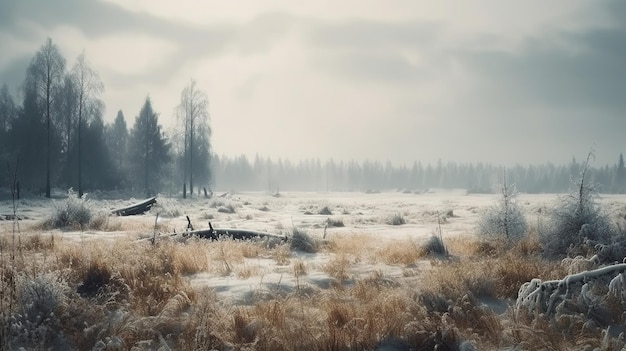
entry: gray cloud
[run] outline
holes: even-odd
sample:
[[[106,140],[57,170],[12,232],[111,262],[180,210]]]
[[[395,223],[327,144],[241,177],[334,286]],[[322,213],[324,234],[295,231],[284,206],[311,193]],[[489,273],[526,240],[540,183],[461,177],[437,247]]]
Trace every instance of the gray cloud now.
[[[260,13],[246,22],[193,24],[132,12],[107,2],[70,0],[48,1],[0,1],[0,30],[19,41],[44,43],[38,28],[51,32],[60,25],[79,29],[89,40],[134,34],[161,39],[176,46],[157,68],[147,72],[107,73],[107,88],[141,86],[162,88],[180,74],[181,69],[195,60],[217,61],[224,57],[261,58],[257,67],[248,68],[248,77],[241,77],[228,103],[243,102],[266,107],[267,118],[277,111],[294,115],[293,119],[306,118],[307,103],[324,104],[326,95],[365,90],[369,99],[386,99],[394,107],[375,109],[363,107],[358,114],[360,127],[325,140],[328,145],[346,133],[353,133],[354,149],[366,149],[365,143],[384,132],[387,146],[367,145],[381,153],[406,160],[432,156],[434,147],[439,156],[454,159],[480,154],[485,161],[522,149],[538,150],[539,142],[552,152],[570,159],[572,146],[578,144],[585,150],[596,141],[601,140],[617,149],[623,138],[619,133],[626,129],[626,68],[626,1],[604,1],[597,4],[608,9],[611,21],[578,27],[548,26],[537,28],[532,37],[524,36],[520,45],[499,49],[500,32],[457,33],[459,27],[445,21],[357,19],[346,16],[333,19],[279,12]],[[288,72],[293,76],[275,78],[282,73],[262,66],[275,57],[288,63],[290,50],[278,51],[289,37],[288,45],[297,45],[295,60],[306,60],[300,65],[311,69],[307,72]],[[15,86],[21,82],[30,57],[15,57],[0,73],[0,82]],[[271,91],[274,83],[293,84],[293,89],[276,89],[295,96],[285,96],[279,109],[257,98],[258,90]],[[316,106],[330,121],[355,117],[333,116],[337,102],[354,103],[354,99],[338,97],[326,105]],[[293,128],[315,125],[320,121],[294,122]],[[314,75],[324,75],[323,80],[311,82],[301,80]],[[290,110],[285,106],[298,100],[297,109]],[[179,96],[178,87],[171,87],[173,97]],[[422,98],[422,92],[432,93],[433,98]],[[320,94],[314,101],[308,100],[307,95]],[[264,99],[284,97],[266,94]],[[362,114],[374,110],[383,115]],[[378,117],[385,122],[371,122]],[[240,111],[257,111],[252,107]]]

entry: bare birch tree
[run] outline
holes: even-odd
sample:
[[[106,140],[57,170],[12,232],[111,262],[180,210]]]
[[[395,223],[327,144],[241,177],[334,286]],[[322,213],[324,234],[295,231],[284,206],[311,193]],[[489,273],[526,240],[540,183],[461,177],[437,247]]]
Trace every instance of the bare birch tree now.
[[[102,111],[104,104],[98,97],[104,90],[104,86],[97,73],[91,68],[86,60],[84,51],[78,58],[72,70],[72,76],[77,90],[78,100],[78,120],[77,139],[78,161],[78,196],[82,197],[83,193],[82,182],[82,153],[81,149],[82,143],[81,135],[82,131],[82,126],[87,118],[98,110]]]
[[[177,113],[179,121],[183,126],[184,133],[183,144],[183,197],[186,197],[186,187],[185,185],[189,178],[189,184],[190,194],[193,194],[193,186],[194,174],[199,175],[198,167],[195,167],[194,163],[200,163],[204,161],[208,169],[208,161],[209,139],[211,131],[209,125],[209,113],[208,111],[209,101],[206,93],[197,88],[196,81],[192,79],[189,84],[183,90],[181,94],[181,99]],[[197,156],[204,157],[201,159]]]
[[[51,107],[53,103],[54,90],[62,84],[65,68],[65,60],[57,47],[49,37],[45,44],[41,47],[32,60],[28,69],[28,75],[27,80],[31,80],[32,87],[34,86],[39,100],[42,101],[45,108],[45,116],[47,132],[46,163],[46,197],[50,198],[51,186],[51,135],[52,131],[51,126]]]

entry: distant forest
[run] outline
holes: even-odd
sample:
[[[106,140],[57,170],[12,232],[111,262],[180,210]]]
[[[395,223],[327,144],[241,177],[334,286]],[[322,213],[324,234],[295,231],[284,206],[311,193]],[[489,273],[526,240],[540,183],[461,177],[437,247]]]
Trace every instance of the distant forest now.
[[[389,162],[383,163],[376,161],[354,162],[338,162],[331,160],[323,162],[317,158],[296,163],[285,160],[274,161],[257,156],[251,161],[245,156],[233,157],[215,157],[212,161],[217,187],[226,190],[263,190],[274,193],[286,190],[329,191],[362,191],[366,192],[387,191],[425,192],[433,188],[464,189],[476,193],[494,193],[497,185],[503,183],[503,177],[506,173],[506,182],[515,184],[517,191],[528,193],[562,193],[572,190],[582,171],[585,164],[574,159],[567,165],[559,165],[551,164],[505,167],[483,163],[461,163],[440,161],[433,165],[416,162],[409,166],[394,166]],[[624,193],[626,189],[626,173],[623,156],[619,154],[616,164],[602,167],[590,167],[588,172],[598,191],[602,193]]]
[[[294,162],[284,159],[274,160],[257,155],[252,161],[245,156],[218,156],[212,151],[207,96],[192,79],[182,92],[176,113],[177,125],[173,131],[165,131],[159,123],[159,114],[153,110],[150,98],[146,98],[129,128],[124,112],[120,110],[112,123],[103,123],[104,105],[100,97],[105,88],[97,73],[90,66],[84,54],[80,55],[71,67],[66,67],[66,60],[50,38],[34,55],[25,73],[25,79],[15,98],[5,83],[0,89],[0,192],[7,193],[20,188],[22,192],[51,197],[51,189],[74,189],[80,196],[85,192],[118,190],[129,194],[150,196],[159,193],[185,197],[192,188],[197,195],[201,190],[240,191],[266,191],[272,193],[283,191],[389,191],[424,192],[434,188],[462,188],[472,192],[491,193],[506,173],[506,182],[515,184],[518,191],[529,193],[559,193],[569,191],[584,165],[574,159],[567,165],[547,164],[507,167],[483,163],[438,162],[433,164],[394,165],[389,162],[369,161],[359,162],[312,159]],[[589,172],[600,193],[626,193],[626,174],[623,157],[620,153],[615,164],[589,168]]]

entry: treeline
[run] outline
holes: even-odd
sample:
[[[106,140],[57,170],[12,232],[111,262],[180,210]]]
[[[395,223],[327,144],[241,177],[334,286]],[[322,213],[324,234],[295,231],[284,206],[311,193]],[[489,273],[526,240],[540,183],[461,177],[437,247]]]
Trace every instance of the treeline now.
[[[431,188],[462,188],[474,192],[492,192],[496,184],[502,183],[505,171],[501,166],[482,163],[438,162],[434,165],[416,162],[409,166],[373,161],[358,162],[311,159],[295,163],[280,159],[276,161],[258,156],[252,161],[245,156],[230,157],[213,155],[210,145],[211,129],[209,124],[208,97],[193,80],[182,90],[176,114],[177,124],[174,131],[164,131],[149,96],[137,105],[141,106],[130,128],[123,112],[119,111],[113,123],[104,123],[103,116],[105,109],[101,96],[105,88],[97,73],[90,66],[83,52],[69,68],[65,59],[51,39],[47,40],[33,57],[25,73],[25,78],[15,98],[5,83],[0,89],[0,190],[20,188],[25,191],[50,197],[52,188],[64,189],[73,188],[81,196],[84,191],[117,190],[150,196],[160,192],[186,196],[192,189],[249,190],[277,192],[282,190],[323,191],[380,191],[397,190],[421,192]],[[560,193],[570,190],[572,177],[577,178],[583,166],[574,159],[567,165],[546,164],[510,167],[506,169],[507,182],[516,184],[517,190],[529,193]],[[626,189],[626,174],[621,153],[616,163],[588,170],[600,193],[624,193]]]
[[[178,125],[174,132],[167,134],[159,123],[159,114],[154,110],[149,96],[144,101],[130,128],[122,111],[118,112],[113,123],[105,124],[103,118],[105,107],[101,99],[104,86],[97,73],[90,66],[83,52],[71,68],[67,68],[65,59],[50,38],[34,55],[25,73],[25,79],[15,99],[5,83],[0,90],[0,188],[19,189],[50,197],[52,188],[73,189],[81,196],[84,191],[105,190],[122,190],[151,195],[164,191],[178,191],[194,188],[194,183],[208,186],[211,181],[210,132],[207,95],[197,88],[193,80],[183,89],[177,112]]]
[[[294,190],[323,191],[383,191],[396,190],[416,192],[423,192],[433,188],[460,188],[477,193],[492,193],[496,185],[503,183],[503,175],[506,174],[507,183],[514,183],[518,191],[528,193],[560,193],[570,191],[572,186],[572,179],[577,179],[584,165],[574,159],[567,165],[556,165],[551,163],[540,165],[516,166],[506,168],[492,164],[476,163],[437,162],[435,165],[416,162],[409,166],[394,166],[390,162],[382,163],[377,161],[351,162],[322,161],[318,159],[310,159],[295,163],[283,159],[273,160],[256,156],[253,161],[243,155],[234,158],[225,156],[217,157],[213,162],[217,187],[226,190],[251,190],[275,192]],[[607,193],[626,193],[626,176],[623,157],[621,153],[616,164],[588,169],[590,176],[600,192]]]

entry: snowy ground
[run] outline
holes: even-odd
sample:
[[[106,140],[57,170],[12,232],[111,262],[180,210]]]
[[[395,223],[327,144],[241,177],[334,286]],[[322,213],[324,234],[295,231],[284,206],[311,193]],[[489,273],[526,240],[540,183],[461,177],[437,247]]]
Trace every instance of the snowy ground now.
[[[423,194],[393,192],[369,194],[361,193],[322,193],[304,192],[282,193],[278,198],[265,193],[237,193],[211,199],[200,198],[184,200],[175,198],[159,197],[157,206],[143,216],[109,217],[109,229],[104,231],[42,231],[67,240],[114,239],[120,237],[140,238],[153,234],[156,215],[159,214],[158,233],[182,232],[187,225],[188,215],[196,229],[207,227],[210,220],[215,228],[243,228],[278,234],[288,235],[294,227],[305,230],[312,236],[321,239],[326,233],[326,239],[355,236],[355,242],[367,242],[366,250],[386,245],[390,242],[421,244],[439,229],[438,218],[443,218],[441,228],[444,241],[453,237],[474,235],[474,226],[481,212],[498,200],[498,195],[468,194],[463,190],[436,190]],[[316,254],[290,252],[287,264],[265,257],[247,258],[239,265],[253,273],[246,277],[234,273],[224,274],[209,272],[197,274],[190,279],[193,286],[210,286],[221,296],[235,303],[247,303],[251,298],[268,293],[287,293],[297,288],[324,289],[337,282],[322,268],[337,258],[333,254],[322,251]],[[17,204],[17,214],[24,219],[19,221],[20,231],[25,234],[42,232],[41,224],[64,199],[49,200],[39,198],[21,199]],[[411,279],[406,269],[419,270],[428,266],[429,262],[418,262],[411,267],[384,264],[375,260],[361,257],[349,257],[349,280],[380,272],[391,279]],[[518,198],[532,227],[545,209],[553,206],[559,197],[553,194],[533,195],[521,194]],[[88,202],[95,210],[104,212],[136,202],[142,199],[108,200],[103,196],[87,194]],[[607,210],[622,216],[626,213],[626,195],[603,195],[600,200]],[[12,201],[0,201],[0,234],[7,235],[12,232],[14,222],[6,218],[13,213]],[[296,276],[293,271],[293,262],[302,262],[306,267],[306,275]],[[407,223],[402,225],[392,225],[387,222],[395,215],[401,215]],[[344,223],[343,227],[325,227],[329,219]],[[325,206],[332,211],[330,215],[318,214]],[[228,208],[234,209],[234,213],[223,213]]]

